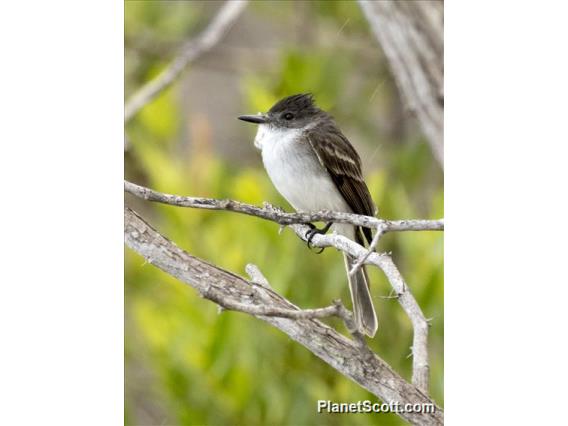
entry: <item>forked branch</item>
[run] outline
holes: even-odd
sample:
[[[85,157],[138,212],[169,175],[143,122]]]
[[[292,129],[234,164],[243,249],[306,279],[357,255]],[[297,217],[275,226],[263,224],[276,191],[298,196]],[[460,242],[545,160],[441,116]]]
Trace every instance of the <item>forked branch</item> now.
[[[188,254],[159,233],[135,213],[126,206],[125,211],[125,242],[132,249],[141,255],[150,263],[196,289],[204,297],[215,298],[226,306],[240,307],[250,306],[252,311],[259,309],[254,315],[278,328],[334,368],[340,373],[351,379],[387,403],[402,407],[417,404],[429,408],[428,412],[401,411],[396,413],[413,424],[420,425],[443,425],[443,411],[423,391],[401,378],[388,364],[367,348],[349,339],[315,318],[290,318],[279,316],[268,316],[262,314],[297,311],[297,307],[268,288],[266,283],[250,282],[236,275]],[[315,236],[314,244],[324,244],[326,236]]]
[[[395,293],[399,303],[410,319],[413,327],[413,343],[412,347],[413,363],[413,383],[424,392],[428,393],[429,383],[429,367],[427,342],[428,332],[428,323],[418,304],[395,264],[388,254],[374,252],[380,236],[387,232],[399,231],[443,230],[443,220],[410,220],[390,221],[377,218],[346,213],[324,211],[315,213],[286,213],[279,209],[269,205],[259,207],[231,200],[220,200],[209,198],[186,197],[162,193],[125,181],[125,191],[143,199],[183,207],[232,211],[258,217],[291,227],[300,238],[304,239],[309,228],[304,224],[319,221],[348,223],[375,228],[377,231],[371,245],[368,249],[340,235],[315,235],[311,242],[314,247],[333,247],[350,255],[358,260],[352,269],[358,268],[363,264],[372,264],[383,271]]]

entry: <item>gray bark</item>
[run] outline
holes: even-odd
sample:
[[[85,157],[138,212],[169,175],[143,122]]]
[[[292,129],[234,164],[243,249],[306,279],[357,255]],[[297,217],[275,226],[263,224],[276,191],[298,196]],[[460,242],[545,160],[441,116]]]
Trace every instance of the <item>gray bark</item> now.
[[[396,294],[397,300],[411,321],[414,333],[412,349],[413,361],[413,372],[412,383],[427,394],[429,386],[428,335],[428,323],[412,293],[390,256],[386,253],[376,254],[375,250],[381,236],[387,231],[406,231],[443,230],[443,220],[410,220],[388,221],[372,217],[346,213],[325,211],[314,213],[287,213],[268,204],[261,208],[232,200],[220,200],[208,198],[187,197],[162,193],[125,181],[125,190],[133,195],[146,200],[183,207],[217,210],[226,210],[245,214],[273,221],[282,225],[289,225],[299,237],[305,240],[308,227],[302,224],[315,221],[350,223],[375,228],[376,232],[370,247],[366,248],[340,235],[315,235],[311,243],[315,247],[333,247],[349,255],[357,260],[350,273],[354,273],[363,264],[374,265],[383,271]],[[251,313],[250,309],[241,308],[240,310]],[[236,305],[223,305],[233,309]],[[216,303],[220,300],[213,299]]]
[[[443,84],[443,2],[427,0],[417,1],[379,1],[359,0],[360,5],[389,62],[391,70],[405,106],[411,112],[415,114],[430,145],[432,152],[442,168],[444,155],[443,128],[444,95]]]
[[[340,334],[317,319],[294,319],[271,316],[255,315],[260,319],[278,328],[342,374],[351,379],[387,403],[396,404],[432,404],[434,413],[399,412],[399,416],[416,425],[443,425],[443,411],[417,387],[405,381],[382,360],[359,341],[353,341]],[[135,213],[126,206],[124,219],[126,244],[141,255],[150,263],[196,289],[203,297],[224,300],[229,304],[257,306],[263,306],[269,309],[298,310],[295,306],[263,285],[258,285],[188,254],[159,233]]]
[[[373,217],[340,212],[322,211],[313,213],[309,212],[287,213],[266,203],[263,208],[227,199],[222,200],[210,198],[182,196],[163,193],[130,182],[125,180],[124,187],[126,192],[145,200],[181,207],[214,210],[222,210],[231,211],[270,220],[282,225],[286,225],[316,222],[328,222],[347,223],[377,229],[381,229],[383,233],[398,231],[435,231],[444,229],[444,219],[430,220],[415,219],[411,220],[385,220]]]

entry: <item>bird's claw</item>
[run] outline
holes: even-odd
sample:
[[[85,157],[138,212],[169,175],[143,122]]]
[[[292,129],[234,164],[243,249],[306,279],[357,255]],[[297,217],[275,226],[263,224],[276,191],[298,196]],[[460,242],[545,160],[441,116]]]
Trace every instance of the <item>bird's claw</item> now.
[[[307,245],[311,250],[312,246],[311,243],[313,239],[316,234],[324,234],[328,231],[331,224],[329,224],[321,230],[316,227],[316,226],[310,223],[306,224],[311,228],[306,232],[305,236],[307,239]],[[320,254],[324,251],[325,247],[321,247],[319,251],[315,253]]]
[[[312,228],[306,232],[307,244],[308,248],[311,249],[312,247],[311,242],[315,235],[321,233],[321,231],[314,226],[312,224],[313,228]],[[319,251],[316,251],[316,254],[321,254],[325,248],[321,247]]]

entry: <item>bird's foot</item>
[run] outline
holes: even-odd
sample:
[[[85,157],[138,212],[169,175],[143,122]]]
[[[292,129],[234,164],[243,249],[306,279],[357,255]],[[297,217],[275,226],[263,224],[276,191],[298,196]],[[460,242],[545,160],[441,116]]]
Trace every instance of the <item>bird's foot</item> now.
[[[330,223],[326,224],[322,229],[319,229],[314,225],[310,223],[306,224],[311,228],[306,232],[307,244],[308,248],[312,249],[311,242],[312,240],[316,234],[326,234],[332,225],[331,221]],[[323,246],[320,251],[316,252],[317,254],[321,254],[325,248]]]

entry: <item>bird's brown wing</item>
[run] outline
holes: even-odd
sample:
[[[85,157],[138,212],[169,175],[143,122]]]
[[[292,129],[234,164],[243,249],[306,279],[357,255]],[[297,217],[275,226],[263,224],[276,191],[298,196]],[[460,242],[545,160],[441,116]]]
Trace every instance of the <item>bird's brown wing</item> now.
[[[373,202],[369,191],[363,179],[361,168],[361,159],[349,141],[335,125],[329,125],[324,129],[313,130],[308,132],[307,137],[322,166],[326,168],[336,186],[354,213],[373,217],[376,213],[376,207]],[[371,230],[367,228],[361,228],[369,244],[372,238]]]

